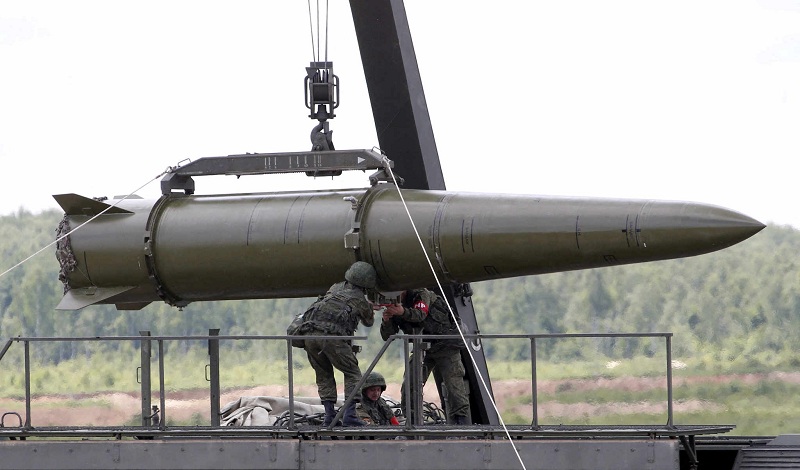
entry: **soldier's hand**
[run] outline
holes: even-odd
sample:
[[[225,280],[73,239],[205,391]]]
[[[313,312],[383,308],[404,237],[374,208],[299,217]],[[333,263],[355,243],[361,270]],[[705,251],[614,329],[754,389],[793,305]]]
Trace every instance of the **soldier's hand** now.
[[[386,307],[386,311],[383,315],[395,316],[399,316],[403,314],[404,310],[403,306],[399,304],[393,304]]]

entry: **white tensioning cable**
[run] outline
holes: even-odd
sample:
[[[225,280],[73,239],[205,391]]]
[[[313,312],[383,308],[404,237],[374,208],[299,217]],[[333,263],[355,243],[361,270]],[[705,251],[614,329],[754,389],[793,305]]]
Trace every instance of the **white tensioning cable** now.
[[[94,220],[116,206],[123,201],[132,196],[145,187],[157,179],[170,172],[174,168],[170,167],[163,172],[122,198],[118,200],[114,203],[86,221],[73,229],[57,238],[52,242],[46,245],[10,268],[1,273],[0,274],[0,278],[27,262],[48,248],[52,246]]]
[[[486,392],[507,437],[523,469],[526,470],[525,465],[512,438],[511,437],[494,400],[488,391],[488,387],[478,367],[471,350],[465,338],[452,308],[447,299],[443,297],[459,334],[462,340],[467,347],[466,349],[473,364],[476,373],[480,380],[481,384]],[[388,158],[384,155],[383,160],[383,164],[391,177],[400,198],[427,262],[435,279],[440,292],[445,293],[433,266],[426,249],[417,229],[401,191],[390,166]]]

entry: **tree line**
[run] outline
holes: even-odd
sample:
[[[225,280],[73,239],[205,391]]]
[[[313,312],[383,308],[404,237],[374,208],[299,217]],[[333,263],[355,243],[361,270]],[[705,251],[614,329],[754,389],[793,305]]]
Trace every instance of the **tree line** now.
[[[721,360],[740,357],[767,363],[789,354],[800,340],[800,269],[795,258],[800,249],[800,232],[792,227],[769,225],[764,231],[741,243],[721,251],[690,258],[473,283],[473,301],[482,333],[613,333],[674,332],[673,348],[677,356],[709,354]],[[156,302],[139,311],[118,311],[112,306],[91,306],[76,312],[54,310],[63,294],[54,245],[0,278],[0,340],[16,336],[103,336],[136,335],[143,329],[158,335],[207,335],[209,328],[218,328],[223,335],[283,335],[293,315],[303,310],[313,299],[289,299],[205,302],[178,309]],[[56,228],[63,214],[54,210],[35,214],[22,210],[0,218],[0,273],[54,241]],[[597,343],[596,348],[605,354],[652,354],[660,346],[652,340],[606,341]],[[88,353],[80,343],[53,343],[36,348],[41,360],[55,363]],[[487,356],[513,361],[529,358],[529,346],[516,342],[493,342],[486,344]],[[567,342],[543,344],[543,353],[566,359],[584,355],[583,347]],[[370,336],[368,348],[378,350],[380,339],[376,328],[357,332]],[[247,342],[237,342],[225,347],[246,350],[254,345]]]

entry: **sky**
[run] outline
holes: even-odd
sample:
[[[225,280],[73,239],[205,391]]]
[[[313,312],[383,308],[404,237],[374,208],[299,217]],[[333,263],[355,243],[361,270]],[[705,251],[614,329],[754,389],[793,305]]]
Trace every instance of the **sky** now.
[[[800,1],[687,0],[589,0],[451,1],[405,0],[406,9],[447,189],[460,191],[694,201],[723,206],[765,222],[800,227],[798,170],[800,139]],[[136,194],[149,199],[160,196],[159,179],[167,168],[196,158],[253,152],[309,151],[312,122],[303,100],[304,69],[316,54],[308,11],[317,7],[301,0],[221,1],[4,0],[0,15],[0,214],[58,208],[52,194],[75,193],[90,197]],[[362,149],[378,145],[348,2],[331,0],[326,44],[320,43],[340,80],[341,102],[331,126],[336,149]],[[196,177],[197,194],[368,186],[367,175],[357,172],[336,179],[296,176]]]

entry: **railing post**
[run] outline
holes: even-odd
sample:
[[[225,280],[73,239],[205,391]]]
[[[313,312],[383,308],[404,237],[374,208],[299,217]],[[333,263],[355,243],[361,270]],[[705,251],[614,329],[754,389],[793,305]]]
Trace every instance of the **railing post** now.
[[[537,364],[537,346],[535,337],[531,337],[531,375],[532,379],[531,383],[532,387],[532,426],[535,430],[539,428],[538,415],[538,399]]]
[[[403,358],[405,366],[404,369],[404,378],[403,382],[404,386],[401,392],[402,395],[401,400],[406,418],[405,426],[408,431],[414,426],[414,417],[412,411],[412,403],[411,405],[412,397],[411,389],[412,373],[410,365],[410,340],[407,338],[403,338],[403,348],[404,354]]]
[[[666,342],[667,382],[668,404],[668,417],[667,426],[673,426],[673,400],[672,377],[672,363],[671,340],[671,336],[669,333],[665,338]]]
[[[428,346],[422,338],[413,338],[412,366],[412,390],[414,425],[421,426],[424,422],[423,399],[423,386],[422,382],[424,349]],[[442,399],[442,403],[445,408],[445,417],[448,412],[444,398]]]
[[[289,420],[288,429],[292,430],[296,430],[295,423],[294,408],[293,371],[293,347],[291,343],[291,338],[286,338],[287,352],[287,368],[288,378],[289,412]]]
[[[24,358],[25,380],[26,409],[25,428],[31,427],[31,398],[30,375],[31,370],[30,365],[30,348],[29,341],[24,341]]]
[[[151,417],[153,412],[151,410],[151,340],[143,338],[140,342],[140,349],[141,357],[140,361],[141,381],[141,402],[142,426],[147,427],[151,426]],[[151,336],[150,331],[144,330],[139,331],[140,336]]]
[[[161,417],[159,424],[159,429],[163,431],[166,427],[166,417],[165,394],[165,377],[164,356],[163,339],[158,339],[159,372],[160,390]]]
[[[220,370],[219,343],[219,339],[208,339],[208,353],[210,357],[210,410],[211,426],[220,426]],[[209,329],[209,336],[219,336],[220,329]]]

